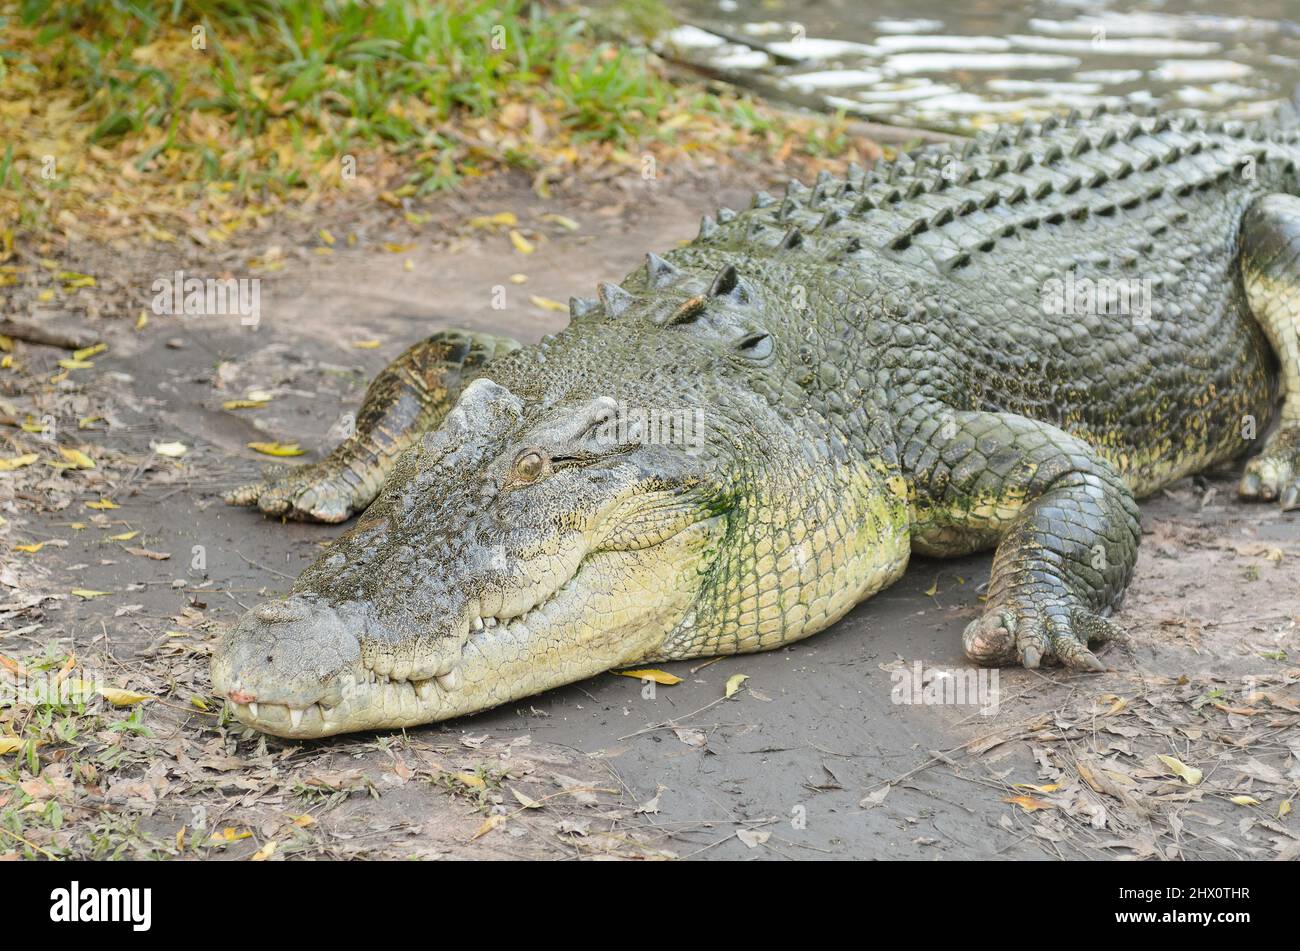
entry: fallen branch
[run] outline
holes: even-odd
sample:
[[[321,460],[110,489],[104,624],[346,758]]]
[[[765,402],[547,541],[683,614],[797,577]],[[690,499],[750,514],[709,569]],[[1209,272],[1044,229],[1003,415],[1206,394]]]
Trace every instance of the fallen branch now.
[[[0,335],[35,344],[56,347],[69,350],[79,350],[97,343],[97,338],[81,332],[61,330],[18,318],[0,318]]]

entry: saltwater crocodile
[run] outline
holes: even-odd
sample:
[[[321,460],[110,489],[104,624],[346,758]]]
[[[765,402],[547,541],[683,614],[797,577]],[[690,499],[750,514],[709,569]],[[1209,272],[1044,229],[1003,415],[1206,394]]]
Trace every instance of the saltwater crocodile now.
[[[820,631],[903,574],[911,552],[944,557],[995,547],[986,604],[964,633],[964,652],[976,663],[1103,667],[1089,646],[1124,633],[1110,617],[1134,571],[1140,532],[1136,497],[1255,449],[1240,484],[1241,496],[1300,508],[1300,215],[1295,119],[1239,123],[1104,111],[985,132],[963,147],[939,147],[754,199],[749,210],[704,217],[698,237],[572,305],[569,327],[533,346],[448,330],[412,347],[370,385],[353,435],[323,461],[227,497],[272,515],[332,522],[363,514],[279,600],[252,609],[215,650],[211,675],[242,721],[269,733],[300,737],[418,724],[458,716],[628,664],[776,648]]]

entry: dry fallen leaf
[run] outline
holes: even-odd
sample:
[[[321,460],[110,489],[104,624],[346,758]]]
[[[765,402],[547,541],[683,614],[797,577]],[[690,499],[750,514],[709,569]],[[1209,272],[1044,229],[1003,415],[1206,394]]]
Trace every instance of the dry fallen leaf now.
[[[542,803],[538,802],[516,788],[511,787],[510,791],[519,803],[526,809],[535,809],[542,808]]]
[[[114,706],[128,706],[154,699],[151,696],[119,688],[101,687],[96,691]]]
[[[509,233],[509,238],[514,248],[521,254],[529,255],[535,252],[535,246],[517,230],[511,229]]]
[[[1203,774],[1201,770],[1186,764],[1171,755],[1159,754],[1158,759],[1189,785],[1195,786],[1201,781]]]
[[[1052,808],[1052,804],[1026,795],[1027,796],[1020,796],[1006,797],[1003,801],[1009,803],[1018,805],[1027,812],[1031,812],[1043,809]]]
[[[538,295],[530,295],[530,301],[536,306],[542,309],[550,311],[568,311],[568,305],[562,302],[549,298]]]
[[[73,589],[70,593],[73,595],[87,600],[111,594],[111,592],[86,589]]]
[[[1253,806],[1260,805],[1260,801],[1248,795],[1239,795],[1230,798],[1230,801],[1237,805],[1246,806]]]
[[[12,471],[30,465],[39,459],[39,455],[35,453],[28,453],[4,459],[0,459],[0,471]]]
[[[504,815],[491,815],[480,825],[471,838],[471,840],[476,840],[494,829],[505,822],[506,818]]]
[[[109,537],[109,540],[116,541],[130,541],[140,534],[140,530],[136,530],[123,533]]]
[[[246,445],[255,451],[266,455],[282,457],[303,455],[305,451],[300,448],[297,443],[283,444],[276,442],[251,442]]]
[[[276,851],[278,847],[278,842],[274,840],[269,841],[251,857],[251,861],[259,862],[264,861],[271,857]]]
[[[725,697],[730,698],[734,696],[740,688],[744,681],[749,679],[748,675],[740,674],[735,674],[727,680],[725,691]]]
[[[618,671],[612,672],[618,675],[643,680],[650,680],[661,685],[674,685],[682,682],[682,678],[676,676],[664,671],[656,669],[635,669],[637,670]]]
[[[61,456],[75,467],[81,469],[90,469],[95,468],[95,462],[87,455],[79,450],[65,447],[59,447],[59,452]]]
[[[267,402],[263,400],[243,399],[236,399],[223,402],[222,408],[226,410],[254,409],[266,406]]]
[[[160,455],[171,457],[173,458],[182,456],[188,451],[188,447],[183,443],[175,441],[157,443],[151,442],[150,445],[152,450]]]
[[[112,510],[121,507],[111,501],[102,498],[95,502],[84,503],[86,508],[96,510]]]

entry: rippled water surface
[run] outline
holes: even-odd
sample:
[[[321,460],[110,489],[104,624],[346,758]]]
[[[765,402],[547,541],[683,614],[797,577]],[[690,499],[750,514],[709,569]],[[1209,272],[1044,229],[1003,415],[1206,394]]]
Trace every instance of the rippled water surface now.
[[[955,3],[926,0],[788,2],[784,0],[669,0],[686,24],[669,37],[673,55],[702,65],[718,75],[780,91],[795,101],[842,109],[865,118],[942,128],[965,129],[1108,100],[1155,101],[1171,106],[1245,115],[1268,112],[1300,82],[1300,0],[1235,3],[1224,0],[1171,0],[1165,3],[979,0]]]

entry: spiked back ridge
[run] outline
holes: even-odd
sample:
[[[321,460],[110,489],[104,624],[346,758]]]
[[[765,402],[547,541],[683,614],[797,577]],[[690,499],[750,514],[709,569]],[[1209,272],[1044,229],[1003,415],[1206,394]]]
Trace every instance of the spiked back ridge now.
[[[742,213],[726,207],[703,219],[693,243],[664,257],[648,254],[644,268],[629,278],[629,288],[602,283],[596,299],[573,298],[570,307],[574,320],[621,318],[643,296],[662,292],[673,298],[673,308],[650,315],[653,322],[664,326],[694,321],[717,298],[742,306],[753,299],[734,263],[725,263],[700,287],[699,262],[757,259],[848,263],[876,257],[953,278],[1012,235],[1127,212],[1149,219],[1151,234],[1187,218],[1175,200],[1224,185],[1247,165],[1265,166],[1271,173],[1295,176],[1293,157],[1300,139],[1294,126],[1265,120],[1251,124],[1153,114],[1142,108],[1112,109],[1102,106],[1085,117],[1077,113],[985,131],[963,144],[916,149],[867,171],[851,164],[842,179],[822,171],[812,186],[791,180],[780,199],[760,190]],[[1141,248],[1116,248],[1114,256],[1120,263],[1135,261]]]

